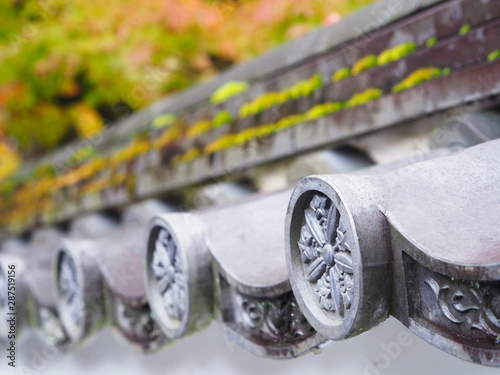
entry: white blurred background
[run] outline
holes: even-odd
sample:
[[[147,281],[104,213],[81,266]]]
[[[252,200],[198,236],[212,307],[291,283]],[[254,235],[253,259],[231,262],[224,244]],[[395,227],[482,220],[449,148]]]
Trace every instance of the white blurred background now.
[[[190,337],[179,341],[159,353],[152,355],[143,355],[132,351],[114,338],[109,328],[97,335],[82,348],[74,352],[64,354],[44,344],[33,334],[26,334],[18,348],[17,366],[14,370],[7,366],[7,360],[3,354],[0,363],[0,374],[92,375],[115,374],[123,375],[138,374],[156,375],[176,374],[183,375],[212,374],[273,375],[277,373],[304,375],[315,374],[343,375],[416,374],[465,374],[469,375],[482,374],[499,374],[500,370],[471,364],[453,357],[435,348],[414,335],[396,320],[391,318],[379,327],[358,337],[342,342],[331,343],[318,354],[311,353],[300,358],[292,360],[273,360],[256,357],[228,340],[214,321],[207,330]],[[385,351],[387,347],[392,348],[392,357]],[[6,353],[5,347],[1,353]]]

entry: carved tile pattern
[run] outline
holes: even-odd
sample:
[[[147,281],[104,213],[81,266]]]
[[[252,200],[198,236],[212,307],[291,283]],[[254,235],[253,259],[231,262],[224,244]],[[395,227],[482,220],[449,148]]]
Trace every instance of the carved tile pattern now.
[[[301,257],[304,264],[307,279],[310,283],[317,300],[322,309],[333,314],[338,318],[343,319],[346,313],[350,309],[353,296],[353,288],[354,284],[352,255],[350,247],[346,240],[346,232],[343,227],[339,212],[331,200],[322,194],[316,194],[312,199],[309,206],[304,213],[304,219],[300,239],[298,243],[301,253]]]
[[[41,307],[39,310],[39,316],[41,323],[41,328],[48,342],[54,345],[63,345],[68,342],[68,338],[66,332],[62,326],[56,312],[51,309]]]
[[[445,318],[450,322],[460,326],[466,325],[471,330],[478,330],[484,333],[496,344],[500,344],[500,296],[497,290],[478,282],[462,281],[446,281],[444,277],[428,277],[425,282],[432,290],[436,298],[436,302]]]
[[[316,333],[302,314],[292,294],[288,293],[279,297],[273,298],[256,298],[237,293],[236,296],[236,312],[242,328],[247,331],[256,339],[260,342],[268,342],[278,346],[287,346],[299,343],[312,336]]]
[[[157,283],[157,288],[162,296],[164,308],[170,318],[181,321],[185,313],[186,302],[185,279],[182,262],[175,241],[166,229],[159,230],[155,245],[155,250],[153,254],[152,267]]]
[[[78,282],[78,276],[75,262],[72,257],[64,254],[59,265],[59,285],[62,301],[65,306],[62,311],[70,320],[68,321],[77,326],[81,326],[83,324],[84,316],[84,297],[80,286]]]
[[[158,330],[157,330],[148,305],[144,305],[137,307],[130,306],[124,303],[118,302],[115,307],[115,318],[120,327],[127,336],[133,339],[137,339],[138,338],[146,340],[154,340],[158,335]]]

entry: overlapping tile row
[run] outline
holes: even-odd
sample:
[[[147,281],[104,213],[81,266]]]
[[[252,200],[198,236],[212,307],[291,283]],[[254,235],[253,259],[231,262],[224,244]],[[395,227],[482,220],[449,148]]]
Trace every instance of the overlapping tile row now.
[[[156,200],[148,200],[126,207],[120,212],[84,215],[64,226],[39,229],[29,238],[13,238],[5,241],[0,258],[2,281],[8,282],[8,273],[11,266],[16,268],[16,283],[17,339],[28,329],[35,329],[44,340],[65,350],[76,350],[110,324],[118,339],[134,349],[146,353],[160,350],[173,341],[203,329],[214,316],[214,299],[218,293],[212,270],[213,255],[209,248],[206,225],[230,204],[242,200],[243,195],[250,195],[251,191],[222,182],[217,188],[218,193],[206,193],[213,208],[203,210],[198,214],[175,211],[184,209],[182,205]],[[272,225],[278,218],[282,225],[290,190],[279,196],[267,226],[275,235],[268,248],[274,252],[280,271],[280,283],[284,285],[280,300],[289,305],[288,300],[292,298],[284,259],[283,226],[276,227]],[[332,153],[329,163],[323,163],[322,172],[348,171],[368,165],[356,154],[339,151]],[[294,356],[317,346],[323,339],[316,338],[299,351],[278,347],[272,357]],[[0,298],[3,323],[7,322],[9,298],[7,288],[3,283]],[[235,222],[232,215],[223,215],[219,228],[224,233],[226,227]],[[251,256],[256,244],[249,244],[241,251]],[[2,327],[2,340],[9,338],[9,325]],[[257,197],[254,211],[266,204]],[[256,228],[261,224],[250,218],[248,225]],[[308,336],[315,335],[304,319],[301,323],[309,328]],[[267,288],[263,287],[258,298],[265,298]],[[254,339],[254,353],[259,349],[259,341]],[[293,312],[300,313],[295,303]],[[274,195],[267,201],[275,201]],[[273,301],[274,292],[269,297]]]
[[[294,188],[268,194],[252,194],[238,202],[192,212],[179,212],[159,201],[148,201],[127,211],[122,220],[93,215],[77,220],[67,232],[48,230],[37,232],[31,245],[22,247],[13,240],[1,260],[3,272],[12,263],[17,265],[19,293],[16,303],[20,322],[35,329],[49,342],[67,350],[75,350],[109,322],[117,332],[120,340],[143,352],[157,351],[178,340],[203,330],[215,316],[226,336],[256,355],[279,359],[295,357],[327,344],[359,335],[382,323],[390,315],[395,316],[413,332],[437,347],[462,359],[490,366],[500,366],[498,293],[500,285],[498,220],[500,199],[498,168],[494,168],[500,155],[500,140],[494,140],[465,149],[442,149],[414,160],[362,169],[350,174],[330,174],[305,177]],[[39,246],[34,259],[31,247]],[[2,296],[2,307],[9,300]]]

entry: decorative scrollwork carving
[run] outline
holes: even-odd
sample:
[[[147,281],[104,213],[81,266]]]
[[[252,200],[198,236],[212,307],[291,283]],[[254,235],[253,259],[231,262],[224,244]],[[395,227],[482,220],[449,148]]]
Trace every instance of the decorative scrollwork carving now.
[[[269,342],[277,346],[283,346],[292,345],[303,341],[316,333],[302,314],[292,294],[288,293],[279,297],[273,298],[256,298],[237,293],[236,296],[236,314],[242,328],[247,331],[255,338],[259,341]]]
[[[346,233],[338,210],[329,198],[319,193],[313,196],[309,206],[305,211],[301,234],[298,244],[301,254],[301,259],[304,264],[306,277],[310,284],[318,302],[322,309],[333,314],[338,318],[343,319],[353,300],[354,273],[352,256],[350,247],[346,240]]]
[[[148,305],[144,305],[137,307],[128,305],[124,303],[118,302],[116,303],[115,312],[116,316],[114,318],[119,326],[123,333],[131,339],[134,340],[138,338],[145,340],[152,341],[158,337],[159,332],[153,319]]]
[[[177,244],[168,231],[164,229],[160,229],[157,236],[152,261],[152,267],[157,283],[157,287],[162,299],[165,310],[168,316],[176,320],[181,321],[185,313],[186,303],[185,277],[183,271],[183,267],[181,258],[177,248]]]
[[[488,285],[484,285],[478,282],[454,281],[437,280],[437,278],[429,277],[424,281],[432,290],[435,296],[440,310],[449,321],[457,325],[465,325],[472,329],[481,331],[494,341],[495,344],[500,344],[500,295]]]

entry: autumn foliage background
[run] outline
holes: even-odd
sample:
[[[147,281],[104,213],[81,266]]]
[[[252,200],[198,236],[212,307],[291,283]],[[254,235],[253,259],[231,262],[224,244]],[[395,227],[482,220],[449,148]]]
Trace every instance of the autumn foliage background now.
[[[2,0],[0,7],[0,182],[12,175],[21,167],[22,163],[75,138],[93,138],[119,118],[145,107],[160,97],[179,91],[196,82],[208,79],[222,70],[260,54],[288,40],[300,37],[313,29],[337,22],[346,14],[373,0],[109,0],[102,2],[87,0]]]

